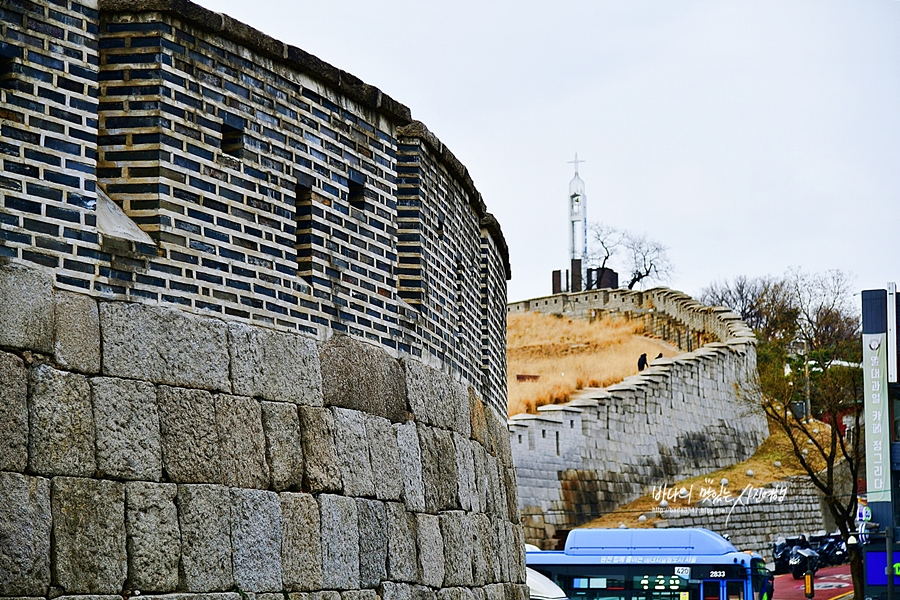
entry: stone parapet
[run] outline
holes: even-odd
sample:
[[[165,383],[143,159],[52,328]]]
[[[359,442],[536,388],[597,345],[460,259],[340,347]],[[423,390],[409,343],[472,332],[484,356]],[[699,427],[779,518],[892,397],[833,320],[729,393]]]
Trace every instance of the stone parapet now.
[[[739,397],[738,389],[751,380],[756,370],[755,338],[747,325],[727,309],[704,306],[685,295],[662,287],[646,291],[604,290],[558,295],[509,304],[509,313],[532,311],[588,320],[610,314],[643,321],[646,331],[687,351],[672,359],[655,360],[642,372],[606,389],[582,389],[569,403],[539,407],[537,415],[519,414],[508,421],[513,459],[517,470],[519,503],[528,542],[552,548],[558,534],[604,514],[648,492],[651,485],[672,484],[675,480],[712,472],[748,458],[769,434],[764,414],[749,399]]]
[[[73,295],[55,286],[51,272],[14,265],[0,266],[0,299],[25,291],[31,302],[0,302],[0,356],[0,499],[0,597],[126,597],[140,591],[142,596],[232,600],[248,595],[279,597],[331,594],[337,600],[448,596],[482,600],[523,600],[527,597],[514,472],[503,419],[482,400],[475,389],[408,358],[399,361],[382,348],[344,335],[316,342],[298,333],[280,332],[220,317],[188,314],[175,308]],[[70,352],[58,350],[74,343],[99,360],[72,365]],[[85,316],[76,341],[68,327],[75,305]],[[26,336],[5,325],[24,321],[40,324]]]

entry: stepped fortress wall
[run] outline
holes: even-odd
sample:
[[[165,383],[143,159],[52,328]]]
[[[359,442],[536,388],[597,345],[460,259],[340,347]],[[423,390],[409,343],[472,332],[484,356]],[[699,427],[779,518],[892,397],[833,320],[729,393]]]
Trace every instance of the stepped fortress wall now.
[[[526,597],[522,536],[505,413],[505,308],[509,261],[504,237],[461,162],[401,104],[357,78],[227,17],[183,0],[0,0],[0,486],[0,597],[94,600],[135,597],[219,600],[518,600]]]
[[[662,287],[646,291],[596,290],[573,294],[562,294],[509,304],[509,313],[533,311],[586,319],[612,314],[643,321],[646,332],[676,345],[686,352],[672,359],[653,360],[647,370],[604,389],[584,389],[566,404],[541,406],[536,414],[517,414],[508,421],[513,460],[517,470],[519,506],[525,527],[525,541],[550,549],[565,532],[648,493],[652,485],[672,484],[679,479],[709,473],[749,458],[769,434],[763,411],[738,395],[738,388],[751,379],[756,369],[755,339],[749,327],[727,309],[704,306],[685,295]]]

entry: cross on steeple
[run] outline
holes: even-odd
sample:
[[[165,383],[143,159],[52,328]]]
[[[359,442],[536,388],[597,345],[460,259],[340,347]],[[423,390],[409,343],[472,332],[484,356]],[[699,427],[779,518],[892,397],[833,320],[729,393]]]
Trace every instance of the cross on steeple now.
[[[586,162],[587,161],[579,160],[576,152],[575,156],[575,160],[573,161],[568,161],[568,164],[574,164],[575,166],[575,173],[577,176],[578,172],[578,164],[582,162]]]

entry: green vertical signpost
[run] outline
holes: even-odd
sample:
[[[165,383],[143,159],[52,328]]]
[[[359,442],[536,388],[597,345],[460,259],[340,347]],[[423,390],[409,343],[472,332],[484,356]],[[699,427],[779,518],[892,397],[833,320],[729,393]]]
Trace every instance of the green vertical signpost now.
[[[888,394],[886,337],[884,333],[863,335],[863,361],[865,396],[865,403],[867,498],[868,502],[891,502],[890,451],[890,412]]]
[[[891,503],[891,484],[890,455],[891,429],[888,387],[888,373],[886,335],[882,333],[863,334],[863,359],[865,406],[866,449],[867,499],[870,506],[874,503]],[[890,518],[884,523],[887,565],[893,565],[893,524]],[[889,600],[893,599],[893,569],[887,568],[887,596]]]

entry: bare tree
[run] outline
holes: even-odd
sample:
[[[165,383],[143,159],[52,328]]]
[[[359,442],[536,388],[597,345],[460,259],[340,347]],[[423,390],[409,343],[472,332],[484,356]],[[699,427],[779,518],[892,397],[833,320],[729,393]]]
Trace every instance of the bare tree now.
[[[738,276],[731,282],[713,283],[701,292],[700,299],[706,304],[724,306],[733,309],[756,333],[758,338],[765,341],[782,340],[791,341],[795,339],[800,315],[793,287],[787,278],[763,277],[749,278],[745,276]]]
[[[784,364],[790,364],[790,357],[784,356],[785,362],[773,360],[779,353],[770,350],[759,362],[759,401],[770,421],[787,434],[794,453],[812,483],[823,495],[826,505],[845,542],[855,531],[859,475],[864,472],[864,457],[862,417],[863,407],[858,400],[863,394],[861,369],[835,364],[809,372],[808,388],[806,369],[795,368],[785,375]],[[861,554],[851,545],[851,571],[855,589],[861,592],[863,571]],[[796,408],[804,403],[804,389],[809,390],[812,418],[807,419]],[[853,435],[846,435],[846,428],[852,429]]]
[[[607,268],[609,262],[621,249],[626,234],[614,227],[600,223],[591,223],[589,229],[590,233],[589,244],[589,260],[592,266],[600,268]]]
[[[764,280],[760,278],[750,278],[742,275],[737,277],[732,281],[714,282],[702,290],[699,300],[706,304],[716,306],[724,306],[732,309],[736,313],[749,325],[755,328],[755,323],[758,319],[759,307],[759,300],[763,292]]]
[[[841,271],[832,270],[822,274],[808,274],[796,269],[789,271],[788,277],[799,314],[798,325],[798,335],[811,353],[818,354],[817,360],[826,360],[828,364],[842,353],[853,352],[847,345],[859,346],[859,318],[849,299],[851,295],[851,282],[849,276]]]
[[[666,246],[649,238],[644,234],[637,235],[629,233],[623,242],[631,265],[631,274],[627,288],[632,289],[639,283],[645,280],[667,281],[671,275],[673,268],[668,258]]]
[[[787,435],[797,459],[813,485],[821,491],[826,505],[845,541],[854,533],[857,506],[858,478],[864,470],[864,434],[862,426],[862,371],[854,365],[860,361],[859,317],[850,300],[851,287],[847,275],[836,270],[822,274],[810,274],[794,269],[782,278],[737,279],[732,283],[718,284],[704,290],[703,297],[748,316],[758,335],[758,376],[755,382],[740,393],[742,397],[761,406],[770,420]],[[851,549],[851,570],[855,590],[861,595],[863,568],[860,552]],[[847,435],[848,427],[854,434]]]
[[[632,289],[642,281],[667,281],[674,270],[668,258],[667,247],[643,234],[636,234],[599,223],[595,223],[590,226],[590,262],[594,267],[607,268],[614,264],[629,272],[628,289]]]

